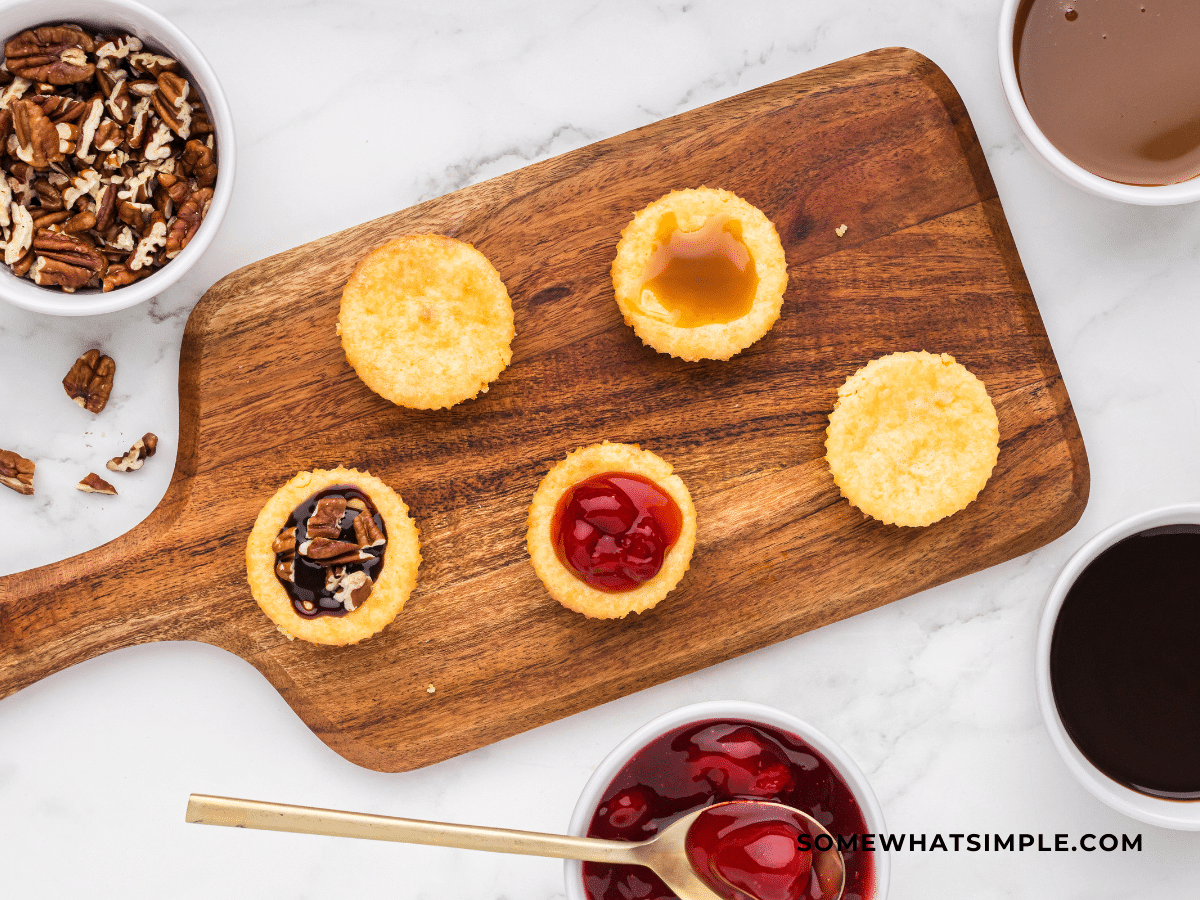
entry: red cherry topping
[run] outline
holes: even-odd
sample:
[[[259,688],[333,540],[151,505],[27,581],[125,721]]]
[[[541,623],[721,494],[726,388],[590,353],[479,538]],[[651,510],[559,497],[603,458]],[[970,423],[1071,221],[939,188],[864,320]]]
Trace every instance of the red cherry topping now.
[[[697,872],[720,894],[730,900],[820,900],[831,897],[839,885],[824,885],[813,871],[813,840],[816,836],[809,823],[788,811],[771,808],[760,809],[751,804],[716,807],[700,815],[689,830],[686,841],[687,851]],[[800,849],[801,834],[808,835],[808,849]]]
[[[790,789],[794,782],[793,772],[783,749],[769,737],[751,726],[716,725],[695,734],[688,748],[689,767],[693,780],[708,783],[721,797],[775,797]]]
[[[649,804],[643,791],[636,787],[632,787],[621,791],[605,804],[606,809],[604,814],[609,824],[615,829],[622,831],[628,830],[642,823],[649,811]]]
[[[673,499],[655,484],[642,476],[626,473],[604,473],[584,480],[565,493],[558,505],[552,526],[552,532],[560,558],[584,582],[601,590],[617,592],[631,590],[654,577],[661,568],[665,554],[677,540],[682,529],[682,514]]]

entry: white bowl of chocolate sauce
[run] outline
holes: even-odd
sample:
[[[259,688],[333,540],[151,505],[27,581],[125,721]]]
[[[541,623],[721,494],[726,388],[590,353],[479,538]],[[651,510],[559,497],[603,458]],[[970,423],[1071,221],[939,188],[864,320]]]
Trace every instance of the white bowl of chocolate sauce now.
[[[1003,0],[999,33],[999,63],[1004,94],[1028,147],[1059,176],[1094,195],[1124,202],[1146,205],[1172,205],[1200,200],[1200,51],[1200,4],[1193,0],[1130,0],[1118,4],[1101,0]]]
[[[1110,526],[1083,546],[1068,562],[1053,585],[1040,621],[1036,652],[1037,695],[1042,716],[1056,750],[1080,784],[1106,805],[1144,823],[1181,830],[1200,830],[1200,624],[1200,503],[1151,510]]]

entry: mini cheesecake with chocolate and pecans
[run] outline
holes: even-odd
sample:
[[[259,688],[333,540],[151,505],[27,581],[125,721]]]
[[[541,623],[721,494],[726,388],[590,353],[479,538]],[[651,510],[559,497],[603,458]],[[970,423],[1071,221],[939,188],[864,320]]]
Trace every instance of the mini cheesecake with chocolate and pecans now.
[[[271,498],[260,513],[246,545],[248,578],[254,599],[285,636],[320,644],[343,645],[358,642],[380,631],[397,616],[415,585],[420,556],[418,531],[403,500],[383,482],[368,473],[342,468],[299,473]]]

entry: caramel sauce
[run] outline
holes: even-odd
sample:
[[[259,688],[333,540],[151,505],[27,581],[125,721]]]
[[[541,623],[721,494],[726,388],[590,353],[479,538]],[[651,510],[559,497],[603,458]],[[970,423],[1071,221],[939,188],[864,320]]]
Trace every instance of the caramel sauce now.
[[[710,324],[724,324],[743,317],[751,310],[758,285],[758,278],[753,258],[743,240],[741,222],[723,214],[709,217],[698,230],[690,232],[681,231],[674,212],[668,212],[660,219],[653,249],[644,274],[638,304],[644,314],[679,327],[689,328]]]

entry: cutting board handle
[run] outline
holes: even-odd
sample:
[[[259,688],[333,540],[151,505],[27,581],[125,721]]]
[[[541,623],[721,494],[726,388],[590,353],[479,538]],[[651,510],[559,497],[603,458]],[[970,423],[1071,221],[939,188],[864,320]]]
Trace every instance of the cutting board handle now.
[[[164,552],[169,553],[171,531],[185,503],[189,476],[177,470],[166,495],[150,517],[120,537],[100,547],[56,563],[0,578],[0,698],[59,670],[108,651],[143,642],[180,637],[183,605],[171,601],[187,589],[188,570],[164,562]]]

